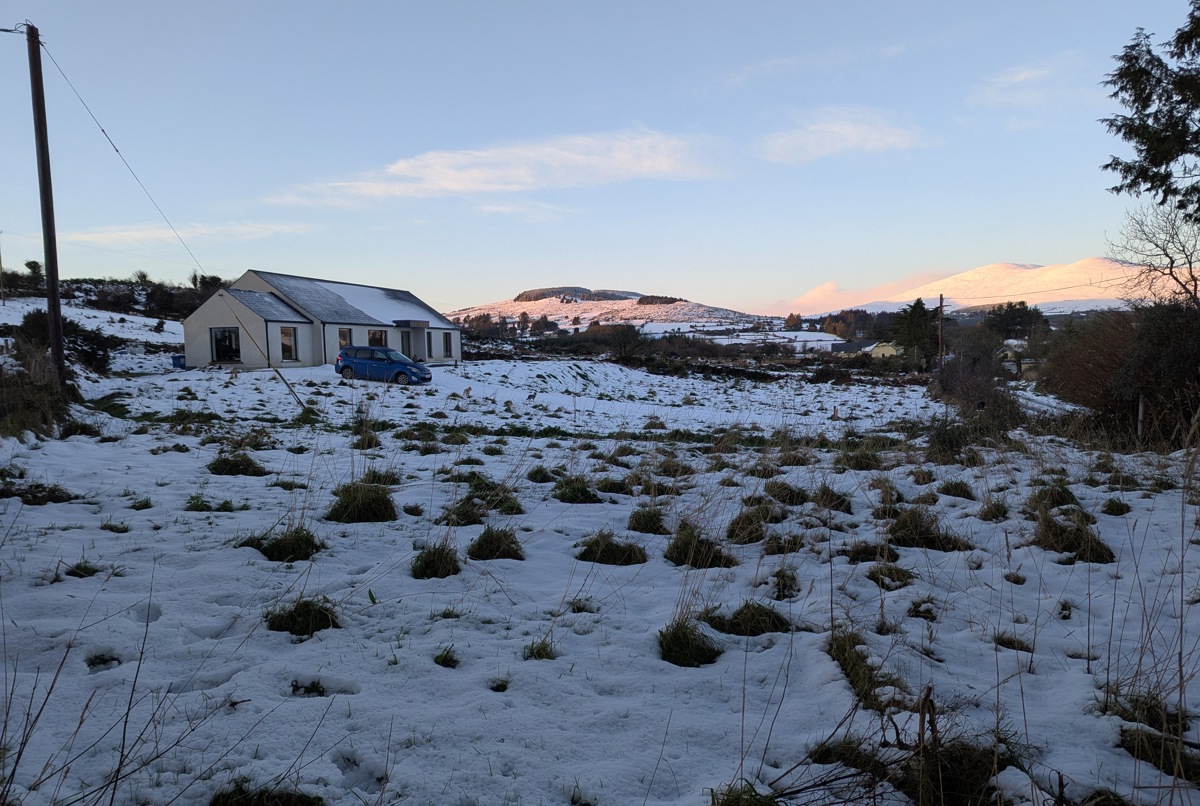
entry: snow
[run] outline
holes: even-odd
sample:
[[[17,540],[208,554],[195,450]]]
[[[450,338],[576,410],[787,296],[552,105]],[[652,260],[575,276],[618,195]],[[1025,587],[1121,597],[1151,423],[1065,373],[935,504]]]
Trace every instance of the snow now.
[[[83,307],[72,300],[62,300],[61,307],[63,316],[89,328],[99,328],[110,334],[126,339],[147,344],[184,344],[183,327],[181,322],[165,321],[162,333],[155,332],[153,328],[159,320],[134,314],[120,314]],[[46,310],[46,301],[39,298],[19,297],[6,299],[0,306],[0,324],[19,324],[27,313],[33,310]]]
[[[1110,489],[1098,455],[1063,440],[1016,431],[973,467],[926,465],[918,440],[884,451],[885,470],[846,470],[838,450],[811,446],[812,464],[784,467],[776,478],[812,491],[824,483],[851,497],[853,515],[795,506],[770,532],[803,536],[803,547],[787,555],[764,555],[762,543],[729,547],[741,565],[705,571],[675,566],[662,557],[669,538],[628,531],[629,512],[653,501],[672,526],[685,518],[716,539],[765,480],[746,471],[778,454],[754,441],[785,430],[814,439],[886,433],[900,439],[914,423],[944,416],[920,387],[810,384],[798,376],[763,384],[657,377],[605,363],[565,360],[476,362],[438,370],[430,387],[405,388],[336,378],[330,366],[269,372],[171,371],[165,357],[124,355],[121,365],[147,374],[87,380],[85,398],[124,394],[132,420],[77,406],[76,416],[102,429],[103,437],[0,439],[0,467],[80,496],[69,503],[29,506],[0,498],[0,576],[7,683],[18,722],[28,703],[48,703],[15,772],[13,796],[26,804],[91,800],[117,766],[123,733],[126,750],[116,802],[202,804],[231,782],[299,789],[333,804],[702,804],[712,790],[745,778],[764,790],[811,779],[824,768],[804,762],[806,753],[830,736],[915,739],[917,696],[932,686],[942,733],[985,741],[998,730],[1021,755],[1024,772],[1010,768],[995,783],[1015,801],[1050,802],[1062,777],[1070,800],[1106,787],[1142,803],[1166,799],[1172,780],[1116,746],[1123,720],[1098,708],[1105,681],[1162,689],[1173,703],[1180,645],[1186,698],[1194,700],[1200,631],[1191,603],[1199,566],[1195,502],[1183,488],[1187,454],[1115,456],[1117,469],[1140,479],[1135,489]],[[940,521],[974,547],[957,553],[900,547],[898,564],[917,574],[912,585],[884,592],[842,553],[855,542],[881,539],[886,522],[871,518],[882,476],[909,501],[954,478],[968,482],[981,501],[937,496]],[[728,614],[746,599],[772,605],[800,629],[745,639],[704,628],[725,650],[713,665],[682,669],[660,659],[656,634],[676,616],[716,606]],[[1018,509],[1040,482],[1064,478],[1117,556],[1115,564],[1061,564],[1059,556],[1028,545],[1034,525]],[[449,472],[477,470],[514,487],[525,514],[488,516],[487,524],[516,530],[526,560],[468,561],[464,551],[484,526],[447,527],[434,520],[465,492]],[[676,480],[680,495],[604,495],[600,504],[563,504],[525,476],[536,465],[598,479],[651,470],[671,453],[696,471]],[[392,500],[423,511],[380,524],[340,524],[325,519],[335,485],[360,477],[367,467],[397,471]],[[880,695],[904,702],[885,717],[857,705],[847,679],[825,650],[834,624],[861,631],[865,656],[898,682]],[[263,613],[301,597],[327,597],[343,626],[300,639],[267,630]],[[281,444],[251,453],[272,472],[266,477],[215,476],[206,469],[226,438],[262,426]],[[240,540],[300,523],[329,544],[309,562],[272,563]],[[613,567],[578,561],[576,543],[603,528],[646,547],[648,563]],[[416,581],[409,570],[417,548],[448,537],[459,549],[461,575]],[[424,423],[485,431],[425,456],[407,430]],[[354,450],[348,425],[359,410],[382,422],[380,449]],[[221,420],[192,432],[148,417],[182,411],[214,412]],[[783,565],[795,569],[799,592],[782,602],[771,599],[771,575]],[[284,381],[323,416],[316,426],[290,423],[298,407]],[[997,524],[976,518],[983,498],[1006,501],[1012,514]],[[719,429],[736,429],[743,444],[719,455],[704,450]],[[546,637],[556,650],[554,660],[523,660],[523,648]],[[1011,632],[1033,646],[1032,653],[996,647],[999,632]],[[84,557],[104,570],[86,579],[63,573]],[[1099,512],[1110,496],[1133,507],[1124,517]],[[188,511],[196,495],[233,511]],[[1191,785],[1175,782],[1176,803],[1197,801]],[[439,667],[432,658],[451,646],[459,667]],[[623,469],[607,458],[621,445],[634,448]],[[933,471],[933,484],[916,484],[913,469]],[[935,621],[908,615],[925,602]],[[16,731],[8,726],[6,775]]]

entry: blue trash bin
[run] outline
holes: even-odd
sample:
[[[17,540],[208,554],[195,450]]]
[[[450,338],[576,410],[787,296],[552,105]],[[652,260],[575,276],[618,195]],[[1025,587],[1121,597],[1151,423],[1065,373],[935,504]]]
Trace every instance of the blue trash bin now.
[[[185,354],[172,354],[171,359],[173,368],[182,369],[185,367]]]

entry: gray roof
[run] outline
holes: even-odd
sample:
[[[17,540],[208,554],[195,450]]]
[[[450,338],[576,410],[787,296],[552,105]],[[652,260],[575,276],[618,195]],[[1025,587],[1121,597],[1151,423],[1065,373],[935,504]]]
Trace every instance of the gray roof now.
[[[304,316],[274,294],[249,290],[229,288],[224,291],[266,321],[307,323],[311,320]]]
[[[390,324],[381,321],[350,304],[339,295],[323,287],[318,281],[308,278],[259,271],[255,270],[255,274],[312,315],[321,322],[330,323],[358,325],[377,325],[386,326]]]

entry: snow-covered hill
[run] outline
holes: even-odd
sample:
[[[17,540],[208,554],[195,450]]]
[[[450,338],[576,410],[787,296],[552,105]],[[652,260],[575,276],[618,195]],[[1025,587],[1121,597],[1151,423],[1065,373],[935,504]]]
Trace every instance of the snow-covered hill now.
[[[680,301],[668,304],[645,305],[637,303],[642,295],[630,299],[600,300],[580,299],[576,296],[562,295],[531,301],[506,300],[483,304],[446,313],[447,317],[460,320],[486,313],[496,319],[502,316],[512,321],[524,312],[534,321],[544,315],[562,327],[578,326],[585,327],[592,323],[626,323],[640,326],[650,323],[676,325],[682,328],[693,325],[700,330],[722,327],[745,327],[771,318],[688,301]]]
[[[1046,313],[1060,313],[1075,310],[1121,307],[1125,305],[1124,299],[1129,293],[1126,284],[1135,269],[1129,265],[1101,257],[1093,257],[1068,264],[1040,265],[1005,263],[990,264],[918,286],[862,307],[870,311],[893,310],[920,297],[935,305],[939,294],[945,295],[947,308],[953,309],[995,305],[1010,301],[1023,301],[1040,307]]]

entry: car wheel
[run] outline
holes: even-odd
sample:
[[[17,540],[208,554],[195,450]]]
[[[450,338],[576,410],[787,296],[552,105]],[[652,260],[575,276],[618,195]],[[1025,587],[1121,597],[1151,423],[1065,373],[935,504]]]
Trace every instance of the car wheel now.
[[[393,380],[395,384],[402,385],[408,385],[410,382],[410,378],[406,373],[402,372],[398,372]]]
[[[342,377],[347,380],[352,380],[354,377],[354,370],[350,367],[344,367],[341,372]]]

